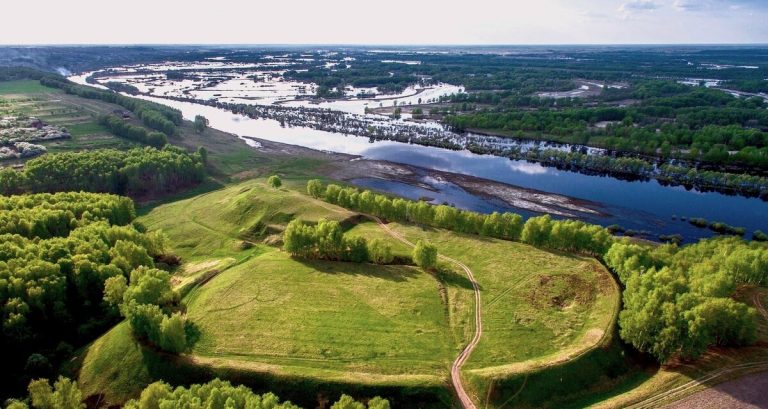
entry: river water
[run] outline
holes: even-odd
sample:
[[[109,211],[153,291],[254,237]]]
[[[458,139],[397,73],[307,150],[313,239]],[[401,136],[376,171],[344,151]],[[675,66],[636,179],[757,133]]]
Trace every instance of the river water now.
[[[585,215],[584,220],[606,226],[616,224],[628,229],[649,232],[648,238],[655,238],[660,234],[682,234],[687,241],[714,235],[710,231],[694,227],[680,217],[698,217],[747,228],[748,235],[755,230],[768,231],[768,203],[759,199],[690,190],[680,187],[663,186],[656,181],[626,181],[606,176],[587,175],[489,155],[477,155],[467,151],[456,151],[389,141],[371,142],[368,138],[338,134],[301,127],[282,127],[278,121],[265,119],[254,119],[209,106],[154,97],[140,96],[146,99],[179,109],[187,120],[201,114],[208,119],[211,127],[244,137],[248,136],[321,150],[358,155],[368,159],[384,160],[431,169],[468,175],[599,203],[603,215]],[[436,180],[425,175],[422,182],[432,187],[432,191],[396,182],[365,178],[352,181],[358,185],[387,191],[414,199],[426,196],[461,207],[479,211],[510,210],[530,216],[534,213],[521,211],[498,201],[475,196],[452,184]],[[82,84],[84,76],[70,78]]]

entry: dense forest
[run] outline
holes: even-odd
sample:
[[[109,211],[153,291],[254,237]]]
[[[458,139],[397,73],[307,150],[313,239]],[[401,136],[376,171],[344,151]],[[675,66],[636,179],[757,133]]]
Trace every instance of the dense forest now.
[[[160,231],[148,234],[140,224],[131,223],[135,217],[133,202],[128,198],[107,194],[64,192],[0,197],[0,306],[3,314],[1,344],[4,382],[10,391],[25,386],[31,378],[51,376],[63,359],[68,359],[74,349],[97,336],[119,319],[119,311],[104,301],[105,282],[114,277],[129,277],[138,267],[155,268],[157,260],[164,260],[165,241]]]
[[[128,401],[124,407],[130,409],[170,408],[179,407],[243,409],[301,409],[288,401],[281,402],[279,397],[272,393],[257,394],[245,386],[234,386],[226,381],[215,379],[205,384],[194,384],[187,387],[180,386],[175,388],[161,381],[150,384],[141,393],[139,398]],[[31,407],[37,409],[79,409],[87,407],[83,402],[83,395],[76,382],[60,376],[52,385],[47,379],[40,379],[30,382],[28,389],[28,397],[23,400],[14,400],[9,403],[7,409],[27,409]],[[360,402],[343,393],[340,398],[331,405],[331,409],[390,409],[389,401],[377,396]]]
[[[665,159],[676,158],[720,164],[731,164],[763,168],[768,167],[768,104],[761,98],[740,99],[719,90],[692,87],[665,81],[639,82],[627,97],[638,102],[624,106],[613,106],[602,103],[592,107],[568,107],[560,109],[531,107],[506,107],[503,99],[495,106],[468,113],[459,113],[447,116],[444,121],[457,131],[472,129],[497,131],[514,136],[596,146],[623,152],[637,153]]]
[[[191,154],[179,148],[166,145],[163,149],[145,148],[136,148],[126,151],[107,149],[89,151],[43,155],[27,162],[22,170],[18,171],[8,168],[0,169],[0,194],[13,194],[30,192],[85,191],[123,194],[133,196],[141,196],[171,192],[201,182],[204,176],[203,160],[199,153]]]

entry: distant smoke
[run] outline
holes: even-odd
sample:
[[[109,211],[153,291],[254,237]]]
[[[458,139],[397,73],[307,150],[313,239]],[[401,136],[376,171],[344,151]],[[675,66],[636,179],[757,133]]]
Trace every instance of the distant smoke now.
[[[67,69],[63,67],[57,67],[55,70],[61,75],[65,77],[68,77],[72,75],[72,73]]]

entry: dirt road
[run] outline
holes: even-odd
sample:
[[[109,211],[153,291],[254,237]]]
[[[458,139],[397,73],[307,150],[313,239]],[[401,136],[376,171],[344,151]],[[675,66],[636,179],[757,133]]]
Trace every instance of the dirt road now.
[[[452,364],[451,371],[451,378],[453,386],[463,408],[468,409],[476,409],[475,405],[465,390],[461,378],[461,368],[479,342],[482,334],[482,318],[480,290],[472,272],[466,265],[452,258],[443,255],[439,255],[440,259],[455,264],[463,270],[472,284],[475,298],[475,331],[472,339],[462,351]],[[379,226],[387,232],[390,236],[411,247],[415,246],[414,244],[398,233],[391,229],[377,217],[368,215],[370,218],[377,222]]]

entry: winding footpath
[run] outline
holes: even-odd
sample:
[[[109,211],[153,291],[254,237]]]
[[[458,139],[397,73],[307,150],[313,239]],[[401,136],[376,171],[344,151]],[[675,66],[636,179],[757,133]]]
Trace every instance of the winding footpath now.
[[[472,339],[453,362],[451,369],[451,376],[452,384],[463,408],[468,409],[476,409],[475,405],[465,390],[461,378],[461,369],[466,360],[468,359],[480,340],[482,333],[482,315],[480,289],[470,268],[459,261],[443,255],[439,255],[439,259],[455,264],[463,270],[472,284],[475,298],[475,331]],[[397,232],[393,230],[379,218],[371,215],[366,215],[373,220],[385,231],[391,236],[401,242],[411,247],[415,247],[415,245]]]

